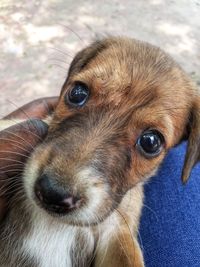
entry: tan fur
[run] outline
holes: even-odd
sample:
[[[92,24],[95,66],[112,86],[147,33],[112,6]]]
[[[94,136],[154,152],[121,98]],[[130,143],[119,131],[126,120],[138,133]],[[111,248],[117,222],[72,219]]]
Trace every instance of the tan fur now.
[[[100,237],[97,246],[97,252],[95,260],[95,266],[98,267],[102,266],[103,267],[109,266],[110,267],[124,267],[129,266],[140,267],[144,266],[143,257],[140,248],[138,244],[137,237],[139,222],[141,211],[143,199],[143,192],[142,185],[140,184],[128,191],[123,199],[116,212],[113,213],[100,227]]]
[[[29,201],[34,204],[33,187],[41,172],[47,172],[54,177],[56,181],[64,187],[69,188],[73,194],[80,193],[83,197],[85,206],[74,214],[54,219],[72,225],[86,227],[91,224],[93,234],[97,243],[93,263],[95,267],[140,267],[144,266],[142,254],[137,241],[137,234],[143,199],[143,183],[155,174],[168,150],[185,139],[190,139],[182,177],[183,181],[187,180],[192,168],[200,158],[199,154],[200,146],[200,94],[183,70],[166,54],[158,48],[142,42],[126,38],[108,38],[95,43],[77,54],[71,65],[68,75],[61,92],[60,99],[49,126],[49,133],[46,142],[38,147],[26,167],[24,182]],[[149,129],[156,129],[162,133],[165,139],[165,145],[159,156],[149,159],[139,153],[136,144],[138,138],[143,131]],[[86,105],[81,108],[70,107],[66,102],[65,97],[77,81],[86,84],[90,91],[90,96]],[[127,159],[130,155],[129,165]],[[43,216],[47,216],[43,210]],[[129,151],[126,158],[125,153]]]

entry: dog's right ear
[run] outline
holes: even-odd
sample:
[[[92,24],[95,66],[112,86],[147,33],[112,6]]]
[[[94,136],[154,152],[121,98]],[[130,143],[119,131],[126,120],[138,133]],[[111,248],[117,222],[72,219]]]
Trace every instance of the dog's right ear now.
[[[183,168],[182,173],[182,183],[186,183],[189,177],[192,170],[192,169],[199,160],[200,162],[200,95],[198,96],[199,95],[195,96],[195,97],[191,111],[189,122],[187,126],[187,130],[186,139],[188,139],[187,151],[186,154]]]

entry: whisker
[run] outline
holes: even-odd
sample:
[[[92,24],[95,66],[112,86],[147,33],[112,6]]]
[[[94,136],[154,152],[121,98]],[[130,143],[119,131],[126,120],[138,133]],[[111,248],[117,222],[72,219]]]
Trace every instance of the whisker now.
[[[144,249],[144,245],[143,244],[141,235],[139,230],[138,228],[137,233],[139,240],[140,247],[143,252],[146,251]]]
[[[53,47],[47,47],[47,48],[55,50],[63,54],[64,55],[71,57],[72,59],[75,57],[70,54],[66,52],[61,50],[61,49]]]
[[[23,109],[23,108],[18,106],[13,102],[7,99],[7,103],[8,102],[13,105],[22,112],[29,121],[36,131],[37,133],[38,131],[38,130],[36,126],[31,119],[32,119]],[[41,137],[40,136],[36,134],[31,131],[30,131],[23,125],[22,125],[25,130],[28,131],[33,135],[37,137],[41,140]]]
[[[120,209],[116,209],[116,211],[121,217],[124,221],[127,227],[131,237],[133,244],[134,247],[134,239],[133,238],[131,229],[126,219],[123,214],[118,210]]]
[[[13,194],[19,190],[19,186],[23,183],[22,182],[16,179],[12,184],[8,186],[8,185],[1,186],[0,189],[0,197],[5,196],[8,194],[12,194],[11,193]],[[17,178],[16,176],[15,178]]]
[[[5,150],[1,150],[0,152],[0,156],[5,153],[7,154],[18,155],[23,157],[30,158],[30,157],[26,155],[19,152],[11,151],[7,150],[9,151]]]
[[[30,153],[30,151],[26,149],[24,148],[26,147],[21,146],[19,146],[22,144],[14,140],[7,138],[1,138],[0,136],[0,140],[7,141],[11,142],[11,145],[14,147],[19,148],[19,149],[24,151],[25,152]],[[17,145],[15,144],[21,144],[19,145]],[[14,145],[12,144],[13,142],[14,144]]]
[[[33,150],[34,148],[31,143],[26,141],[25,139],[18,135],[6,129],[5,128],[4,132],[8,133],[20,139],[30,146]]]
[[[0,160],[3,160],[12,162],[16,162],[24,165],[24,166],[26,165],[22,162],[17,160],[6,158],[0,157]]]
[[[77,36],[77,38],[82,42],[86,44],[84,45],[89,45],[85,42],[86,41],[82,39],[77,33],[78,32],[76,32],[69,27],[64,24],[60,23],[56,23],[59,25],[70,31],[76,36]]]
[[[20,125],[25,131],[33,136],[37,137],[38,139],[42,141],[42,138],[37,134],[28,129],[25,125],[24,125],[20,123],[25,122],[25,121],[18,122],[20,121],[14,120],[13,118],[8,120],[15,122],[16,126],[18,124],[20,124]],[[33,125],[35,124],[30,120],[29,122],[31,123],[37,132],[38,132],[38,130],[36,126],[37,125]],[[9,133],[14,135],[15,134],[10,131],[11,132],[9,132],[8,128],[10,127],[6,128],[2,131],[7,132]],[[21,137],[19,136],[18,136],[19,138]],[[15,142],[14,140],[13,142]]]
[[[9,164],[11,165],[7,165],[0,168],[0,171],[6,169],[11,168],[16,166],[20,166],[22,164],[18,165],[20,164]],[[0,180],[2,180],[1,178]]]
[[[43,104],[45,108],[46,112],[46,114],[50,114],[51,112],[51,111],[46,101],[43,101]]]
[[[13,125],[16,124],[20,123],[19,122],[19,120],[12,118],[6,119],[8,118],[3,118],[0,120],[4,120],[8,121],[6,120],[13,122]],[[21,123],[23,120],[20,120]],[[6,117],[7,117],[7,116],[6,115]]]
[[[118,214],[121,215],[121,219],[122,217],[125,223],[128,228],[132,242],[133,248],[134,253],[132,254],[136,254],[135,249],[135,241],[133,236],[132,233],[131,229],[128,223],[122,213],[117,209]],[[126,251],[125,247],[124,249],[121,243],[121,245],[125,253],[128,260],[130,261],[130,259],[126,252]],[[118,227],[119,229],[120,230],[121,230],[120,223]],[[139,237],[140,239],[140,235],[139,233]],[[119,238],[118,239],[120,242]]]
[[[17,193],[19,189],[20,188],[18,188],[14,187],[16,188],[11,189],[13,188],[9,189],[7,189],[0,193],[0,197],[4,197],[5,196],[13,194],[11,195],[13,195]],[[15,186],[17,186],[16,184]]]
[[[57,58],[48,58],[48,61],[53,61],[54,62],[55,61],[63,63],[67,65],[68,67],[70,63],[65,61],[65,60]]]
[[[13,177],[8,177],[4,179],[0,178],[0,182],[2,183],[3,182],[11,183],[12,181],[12,184],[14,180],[15,182],[16,177],[15,179],[15,175],[14,177],[12,176]],[[24,169],[18,169],[14,170],[15,173],[17,170],[18,174],[20,173],[21,174],[22,173]],[[12,171],[7,171],[7,173],[12,172]],[[3,174],[6,172],[2,172]],[[1,175],[1,170],[0,173]]]
[[[51,63],[51,66],[55,66],[60,68],[61,69],[65,71],[62,73],[67,74],[67,69],[63,67],[56,63]]]
[[[155,211],[148,206],[149,205],[143,204],[143,207],[147,208],[147,209],[153,213],[157,221],[159,221],[158,217]]]
[[[31,135],[36,137],[42,141],[42,138],[38,135],[35,133],[31,131],[26,127],[22,124],[21,123],[26,121],[20,121],[22,122],[17,121],[12,118],[13,119],[8,119],[11,121],[15,122],[16,126],[18,124],[20,124],[23,129],[27,132],[31,134]],[[9,133],[14,135],[15,134],[10,131],[11,132],[9,132],[8,128],[10,127],[6,128],[2,131],[7,132]],[[31,120],[30,121],[30,122],[36,130],[38,133],[38,129],[37,128]],[[19,136],[18,136],[19,138],[21,137]]]

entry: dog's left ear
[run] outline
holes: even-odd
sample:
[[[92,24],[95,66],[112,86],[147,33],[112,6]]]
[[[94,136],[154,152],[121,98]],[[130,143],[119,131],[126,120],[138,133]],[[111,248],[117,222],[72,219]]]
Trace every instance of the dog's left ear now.
[[[192,170],[192,169],[199,160],[200,162],[200,96],[196,95],[191,111],[190,120],[189,119],[187,134],[186,139],[188,139],[187,151],[186,154],[183,168],[182,173],[182,183],[186,183],[189,177]]]

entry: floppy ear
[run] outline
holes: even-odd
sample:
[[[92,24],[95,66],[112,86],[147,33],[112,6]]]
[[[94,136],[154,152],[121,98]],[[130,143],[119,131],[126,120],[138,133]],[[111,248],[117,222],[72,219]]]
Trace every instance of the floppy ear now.
[[[182,172],[182,183],[186,183],[189,177],[192,170],[192,169],[199,160],[200,162],[200,96],[196,96],[196,98],[192,108],[191,113],[190,121],[188,127],[188,136],[187,134],[188,144],[184,164]]]

